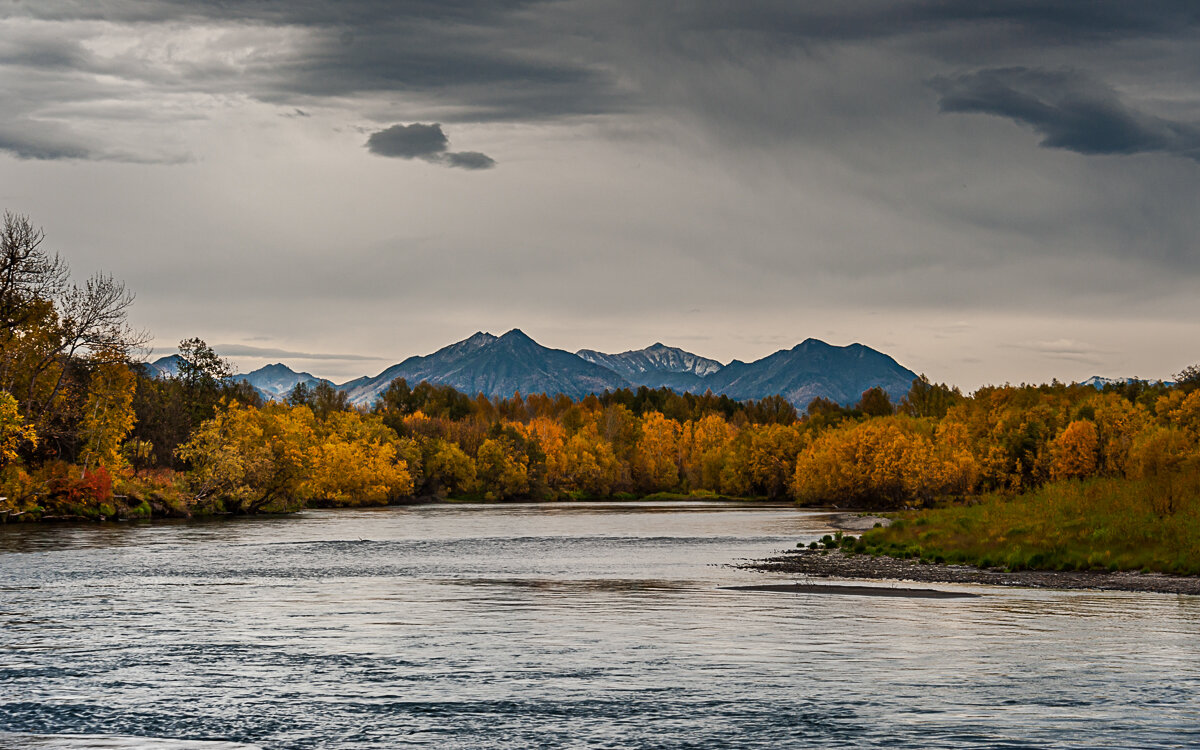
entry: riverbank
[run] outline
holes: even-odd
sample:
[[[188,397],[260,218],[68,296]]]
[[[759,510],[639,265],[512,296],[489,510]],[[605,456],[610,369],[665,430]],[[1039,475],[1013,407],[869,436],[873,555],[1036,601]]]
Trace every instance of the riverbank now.
[[[828,550],[797,549],[787,551],[777,557],[738,563],[734,567],[818,578],[889,580],[929,583],[960,583],[1032,588],[1110,590],[1195,595],[1200,597],[1200,577],[1133,572],[1006,570],[994,568],[982,569],[964,565],[925,563],[916,560],[846,553],[840,549]]]

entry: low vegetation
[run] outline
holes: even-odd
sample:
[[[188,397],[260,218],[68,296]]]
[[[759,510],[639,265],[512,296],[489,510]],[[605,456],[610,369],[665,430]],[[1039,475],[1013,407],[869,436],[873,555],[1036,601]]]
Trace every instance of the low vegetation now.
[[[1149,480],[1094,479],[1054,482],[1027,494],[1016,495],[991,494],[975,502],[910,513],[888,527],[871,530],[842,548],[858,553],[879,554],[942,563],[960,563],[1013,570],[1141,570],[1200,576],[1200,478],[1194,475],[1178,478],[1177,497],[1190,497],[1190,501],[1165,508],[1162,487]]]

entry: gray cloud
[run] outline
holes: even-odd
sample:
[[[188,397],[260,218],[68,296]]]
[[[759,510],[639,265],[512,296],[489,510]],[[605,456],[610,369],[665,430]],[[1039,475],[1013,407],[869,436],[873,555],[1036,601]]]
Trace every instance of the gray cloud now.
[[[450,166],[473,170],[483,169],[487,169],[496,165],[495,160],[485,154],[478,152],[449,152],[443,155],[444,161]]]
[[[940,105],[943,112],[980,113],[1005,117],[1030,126],[1043,137],[1041,146],[1064,149],[1084,154],[1131,154],[1151,152],[1164,152],[1200,161],[1200,128],[1190,124],[1173,122],[1141,112],[1125,103],[1113,88],[1077,71],[1049,70],[1014,67],[982,70],[950,77],[936,77],[930,85],[941,94]]]
[[[1135,4],[1120,0],[1092,0],[1084,4],[1067,0],[977,0],[965,4],[940,0],[863,0],[839,3],[802,2],[732,3],[713,0],[691,3],[683,12],[710,28],[764,31],[774,35],[802,36],[817,39],[864,39],[943,31],[947,29],[984,26],[993,35],[1006,32],[1052,39],[1059,43],[1070,40],[1125,38],[1150,34],[1176,35],[1184,28],[1200,23],[1200,9],[1188,0],[1169,0]]]
[[[40,133],[33,123],[0,123],[0,151],[7,152],[21,159],[36,160],[87,159],[97,158],[97,154],[89,148],[68,139]]]
[[[366,145],[369,151],[380,156],[407,158],[427,157],[439,155],[447,150],[449,141],[439,124],[427,124],[415,123],[410,125],[396,125],[370,135]]]
[[[410,125],[395,125],[370,135],[366,144],[369,151],[380,156],[410,159],[417,158],[427,161],[470,170],[489,169],[497,163],[490,157],[480,152],[448,152],[449,140],[439,124],[414,123]]]

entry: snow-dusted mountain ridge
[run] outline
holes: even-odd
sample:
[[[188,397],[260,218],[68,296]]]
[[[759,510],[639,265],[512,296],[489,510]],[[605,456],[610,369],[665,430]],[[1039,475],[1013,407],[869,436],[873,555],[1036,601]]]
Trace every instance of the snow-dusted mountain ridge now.
[[[577,355],[590,362],[606,367],[636,385],[644,385],[652,388],[665,387],[686,389],[706,376],[719,371],[722,367],[721,363],[678,348],[665,346],[660,342],[644,349],[627,351],[619,354],[609,354],[587,349],[578,350]]]
[[[501,336],[480,332],[428,355],[410,357],[372,377],[358,378],[334,387],[346,393],[352,404],[370,407],[392,381],[403,376],[412,387],[423,381],[452,387],[471,396],[508,397],[515,393],[565,395],[573,399],[623,388],[670,388],[681,393],[712,393],[740,400],[755,400],[780,394],[801,411],[817,396],[846,405],[854,404],[865,390],[879,385],[898,403],[917,375],[888,356],[861,344],[838,347],[813,339],[747,364],[736,360],[727,365],[659,342],[644,349],[611,354],[585,349],[576,353],[544,347],[516,328]],[[296,372],[280,362],[234,378],[247,381],[268,399],[282,399],[300,381],[311,387],[323,381],[307,372]],[[155,361],[150,368],[161,376],[172,376],[176,357]]]

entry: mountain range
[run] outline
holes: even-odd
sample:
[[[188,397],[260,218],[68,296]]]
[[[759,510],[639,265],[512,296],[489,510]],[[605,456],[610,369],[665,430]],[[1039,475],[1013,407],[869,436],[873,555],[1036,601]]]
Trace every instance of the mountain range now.
[[[687,391],[695,387],[704,377],[720,370],[723,366],[720,362],[702,357],[683,350],[656,343],[646,349],[629,351],[618,354],[608,354],[586,349],[579,350],[576,354],[584,360],[606,368],[622,377],[631,384],[653,388],[667,387],[680,391]]]
[[[412,386],[424,380],[453,387],[465,393],[507,397],[515,392],[563,394],[573,399],[622,388],[665,387],[681,392],[723,394],[738,400],[756,400],[779,394],[801,411],[817,396],[848,406],[858,401],[864,391],[878,385],[897,403],[907,393],[916,374],[887,355],[861,344],[838,347],[811,338],[793,347],[749,363],[736,360],[727,365],[659,342],[645,349],[613,354],[584,349],[576,353],[542,346],[516,328],[499,337],[482,331],[428,355],[410,357],[373,377],[361,377],[333,387],[346,393],[352,404],[370,406],[395,378],[404,377]],[[277,362],[235,378],[247,381],[269,400],[282,398],[300,381],[311,387],[325,381]],[[178,354],[150,363],[151,371],[167,377],[177,371]]]
[[[1108,386],[1140,384],[1151,385],[1157,383],[1161,383],[1166,386],[1171,386],[1175,385],[1174,381],[1160,381],[1143,379],[1134,377],[1116,378],[1103,377],[1096,375],[1078,384],[1096,388],[1097,390],[1101,390]]]

